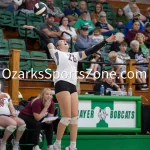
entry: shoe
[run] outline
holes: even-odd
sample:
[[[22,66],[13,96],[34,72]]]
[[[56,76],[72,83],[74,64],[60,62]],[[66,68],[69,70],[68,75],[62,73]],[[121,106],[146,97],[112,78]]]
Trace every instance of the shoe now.
[[[72,148],[69,146],[70,147],[66,147],[65,150],[77,150],[77,148]]]
[[[61,146],[56,145],[58,146],[55,145],[52,145],[50,146],[49,146],[47,150],[61,150]]]
[[[12,143],[13,149],[11,150],[19,150],[19,142],[15,142],[15,140],[13,138],[11,142]]]
[[[142,91],[146,91],[150,88],[143,88],[145,87],[141,88]]]
[[[3,142],[1,138],[0,140],[0,150],[6,150],[6,143]]]
[[[34,146],[32,150],[41,150],[37,144],[36,146]]]

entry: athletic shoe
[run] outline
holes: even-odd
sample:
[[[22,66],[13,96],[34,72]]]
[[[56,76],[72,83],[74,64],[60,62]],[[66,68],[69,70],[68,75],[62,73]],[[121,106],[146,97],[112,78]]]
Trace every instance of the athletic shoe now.
[[[61,150],[61,146],[56,145],[53,145],[49,146],[47,150]]]
[[[37,144],[36,146],[34,146],[32,150],[41,150]]]
[[[19,150],[19,142],[15,142],[15,140],[13,138],[11,142],[12,143],[13,149],[11,150]]]
[[[2,142],[2,139],[0,139],[0,150],[6,150],[6,143]]]
[[[77,148],[72,148],[69,146],[70,147],[66,147],[65,150],[77,150]]]

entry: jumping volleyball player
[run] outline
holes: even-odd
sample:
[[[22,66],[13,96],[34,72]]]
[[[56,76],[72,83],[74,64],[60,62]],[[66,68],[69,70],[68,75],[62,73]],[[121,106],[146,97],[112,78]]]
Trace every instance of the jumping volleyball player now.
[[[34,27],[25,25],[24,28],[33,30],[40,38],[46,42],[48,48],[52,58],[53,58],[57,66],[56,72],[58,73],[54,78],[55,91],[56,97],[58,101],[59,104],[62,117],[58,125],[56,140],[57,141],[53,144],[55,145],[50,146],[50,150],[61,150],[61,140],[67,126],[69,125],[70,131],[70,137],[71,142],[69,147],[66,148],[66,150],[77,150],[76,145],[77,132],[78,124],[78,96],[76,87],[77,81],[77,69],[78,61],[85,58],[90,55],[91,55],[95,53],[100,49],[107,43],[109,42],[113,42],[115,40],[115,36],[113,35],[107,39],[100,43],[86,50],[81,52],[77,52],[69,53],[68,51],[69,47],[68,43],[64,40],[59,40],[55,49],[54,45],[51,42],[49,37],[48,37],[42,32],[38,30]],[[65,75],[66,73],[68,77]]]

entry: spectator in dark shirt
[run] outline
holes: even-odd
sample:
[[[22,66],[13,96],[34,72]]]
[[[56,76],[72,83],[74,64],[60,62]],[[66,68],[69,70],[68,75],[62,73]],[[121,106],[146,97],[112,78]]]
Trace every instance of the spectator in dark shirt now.
[[[51,38],[51,41],[55,46],[56,44],[59,39],[59,36],[60,38],[62,31],[61,33],[58,27],[54,25],[54,18],[56,17],[51,14],[48,14],[46,18],[46,23],[43,25],[42,25],[40,29],[48,36]]]
[[[114,77],[110,75],[110,72],[105,73],[107,74],[103,74],[103,77],[101,78],[103,78],[101,82],[97,83],[94,87],[94,92],[96,95],[100,95],[100,89],[103,84],[104,87],[104,95],[111,95],[111,91],[121,91],[120,87],[114,82],[113,83],[113,79]]]
[[[68,18],[71,25],[74,25],[81,14],[79,9],[77,7],[77,0],[70,0],[70,4],[69,7],[64,10],[64,15]]]
[[[46,137],[47,143],[47,150],[51,150],[49,148],[50,145],[52,145],[53,132],[53,128],[52,123],[48,121],[48,122],[41,123],[41,122],[44,118],[45,117],[52,117],[54,116],[55,106],[54,108],[54,103],[52,100],[52,91],[48,88],[46,88],[42,90],[39,96],[32,100],[26,107],[22,109],[19,115],[19,117],[23,119],[25,122],[27,126],[27,128],[32,129],[34,129],[33,137],[33,141],[34,145],[33,150],[40,150],[38,145],[39,137],[41,129],[45,130]]]
[[[102,28],[101,29],[102,35],[105,36],[109,36],[113,34],[114,32],[113,33],[114,28],[107,22],[107,18],[106,13],[102,11],[100,14],[99,22],[97,22],[95,26],[98,27]]]

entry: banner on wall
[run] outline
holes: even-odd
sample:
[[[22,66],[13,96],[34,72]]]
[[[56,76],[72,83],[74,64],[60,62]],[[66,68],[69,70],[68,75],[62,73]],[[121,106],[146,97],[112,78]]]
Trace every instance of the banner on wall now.
[[[136,102],[134,101],[105,101],[91,101],[89,100],[85,101],[80,100],[82,101],[79,101],[79,118],[78,127],[94,127],[99,128],[97,127],[104,128],[135,128],[136,126]]]

